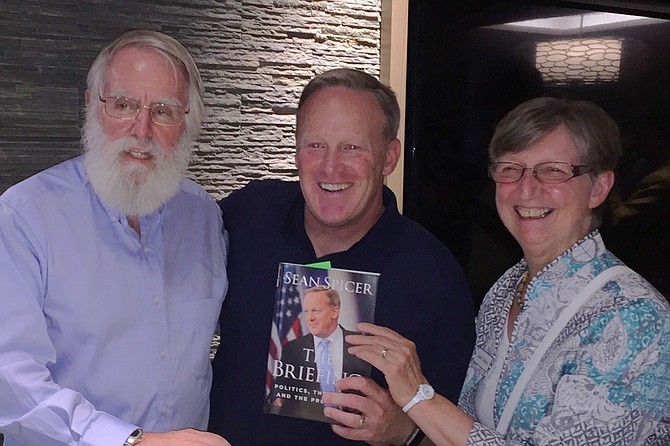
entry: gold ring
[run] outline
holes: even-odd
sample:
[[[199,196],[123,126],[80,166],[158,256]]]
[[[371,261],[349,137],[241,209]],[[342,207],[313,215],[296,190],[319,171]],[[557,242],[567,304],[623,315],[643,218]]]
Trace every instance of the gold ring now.
[[[384,347],[382,347],[381,352],[381,354],[382,358],[386,358],[388,351],[389,350]]]
[[[366,420],[365,416],[361,414],[359,417],[358,429],[363,429],[366,422]]]

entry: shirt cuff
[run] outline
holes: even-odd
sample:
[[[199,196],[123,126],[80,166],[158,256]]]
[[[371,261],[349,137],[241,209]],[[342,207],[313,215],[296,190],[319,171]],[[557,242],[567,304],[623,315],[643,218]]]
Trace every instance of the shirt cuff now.
[[[136,429],[140,427],[124,421],[105,413],[101,413],[89,426],[87,430],[82,434],[80,446],[98,446],[104,444],[114,446],[122,446],[130,434]]]

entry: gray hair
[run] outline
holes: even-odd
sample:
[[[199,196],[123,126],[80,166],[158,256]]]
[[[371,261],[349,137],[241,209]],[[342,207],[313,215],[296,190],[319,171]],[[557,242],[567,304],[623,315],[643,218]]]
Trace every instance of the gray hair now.
[[[542,97],[529,100],[519,105],[507,114],[497,125],[489,147],[489,158],[493,162],[504,154],[521,152],[534,144],[560,126],[565,126],[576,147],[581,162],[589,168],[591,177],[594,177],[601,173],[615,170],[622,155],[619,129],[613,118],[596,104],[586,101],[574,101],[549,97]],[[592,211],[592,229],[597,228],[601,223],[604,205],[602,205]]]
[[[316,76],[310,80],[303,90],[299,101],[297,113],[297,127],[299,127],[300,117],[300,113],[307,100],[314,94],[319,91],[328,87],[334,87],[339,86],[361,91],[365,91],[373,94],[383,112],[385,120],[384,131],[384,138],[389,141],[395,139],[399,128],[400,118],[400,108],[395,94],[393,90],[372,76],[362,71],[345,68],[340,68],[327,71]]]
[[[520,152],[531,146],[560,126],[565,126],[575,145],[582,163],[588,166],[593,175],[608,171],[614,171],[622,154],[619,129],[612,117],[596,104],[586,101],[573,101],[548,97],[542,97],[529,100],[521,104],[508,113],[497,125],[489,147],[489,155],[492,162],[504,154]]]
[[[193,141],[198,136],[204,114],[204,104],[202,98],[204,88],[198,68],[188,50],[175,39],[163,33],[147,30],[134,30],[125,33],[104,48],[98,55],[92,64],[87,77],[87,87],[92,95],[100,94],[105,81],[105,77],[110,64],[115,54],[121,49],[131,47],[152,48],[164,55],[175,70],[180,69],[185,73],[189,83],[188,106],[189,111],[185,119],[185,128],[187,133]]]

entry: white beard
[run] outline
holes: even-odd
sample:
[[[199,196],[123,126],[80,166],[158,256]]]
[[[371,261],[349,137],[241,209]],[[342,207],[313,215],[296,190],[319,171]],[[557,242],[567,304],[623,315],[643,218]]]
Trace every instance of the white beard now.
[[[186,172],[192,153],[190,140],[185,132],[176,145],[172,154],[166,157],[165,151],[158,143],[151,141],[142,148],[143,152],[150,155],[152,162],[147,165],[139,163],[123,163],[120,158],[133,147],[142,146],[135,137],[129,136],[110,141],[98,121],[94,109],[88,109],[86,115],[82,139],[84,150],[84,167],[95,191],[104,203],[127,216],[145,216],[153,213],[169,200],[177,191]]]

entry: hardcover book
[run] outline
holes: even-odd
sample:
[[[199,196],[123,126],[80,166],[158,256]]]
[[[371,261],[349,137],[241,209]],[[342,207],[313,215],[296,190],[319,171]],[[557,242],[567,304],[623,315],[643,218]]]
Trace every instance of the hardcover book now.
[[[356,334],[356,324],[360,322],[373,322],[379,273],[375,273],[288,263],[281,263],[279,267],[268,358],[264,412],[269,413],[331,423],[336,422],[323,415],[322,391],[335,391],[334,382],[348,376],[370,376],[370,365],[347,352],[349,345],[344,338],[350,334]]]

